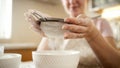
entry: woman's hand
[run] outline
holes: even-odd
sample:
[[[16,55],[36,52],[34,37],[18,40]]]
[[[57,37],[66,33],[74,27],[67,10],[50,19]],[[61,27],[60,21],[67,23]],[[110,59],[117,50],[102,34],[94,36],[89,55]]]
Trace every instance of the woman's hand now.
[[[33,15],[34,12],[39,14],[39,11],[35,10],[29,10],[25,13],[24,14],[24,15],[27,21],[31,23],[31,27],[30,28],[36,32],[42,35],[43,36],[45,36],[43,32],[40,27],[41,22],[37,20],[40,20]]]
[[[62,29],[67,30],[69,31],[64,33],[64,38],[67,38],[65,39],[70,38],[68,39],[73,38],[84,38],[82,37],[89,38],[93,38],[93,36],[94,36],[99,32],[96,32],[96,28],[94,24],[92,19],[84,15],[81,15],[77,16],[77,18],[67,18],[66,17],[65,22],[69,22],[67,24],[63,25]]]

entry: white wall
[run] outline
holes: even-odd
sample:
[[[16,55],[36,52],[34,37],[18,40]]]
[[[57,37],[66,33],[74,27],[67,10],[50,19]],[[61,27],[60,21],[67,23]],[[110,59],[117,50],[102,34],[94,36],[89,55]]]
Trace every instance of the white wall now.
[[[41,36],[38,34],[29,29],[30,25],[31,24],[25,21],[24,12],[25,12],[29,9],[36,9],[43,12],[48,14],[54,17],[61,17],[63,18],[67,16],[61,4],[55,5],[49,5],[39,2],[41,1],[33,0],[13,0],[13,15],[12,19],[13,17],[12,22],[12,38],[8,40],[0,40],[0,43],[27,43],[31,42],[30,43],[32,42],[36,44],[38,44],[40,42]],[[58,0],[54,0],[59,2],[61,1]]]

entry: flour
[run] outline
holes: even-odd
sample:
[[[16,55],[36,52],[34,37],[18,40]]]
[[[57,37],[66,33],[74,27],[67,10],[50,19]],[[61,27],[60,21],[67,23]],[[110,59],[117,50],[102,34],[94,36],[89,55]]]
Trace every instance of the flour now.
[[[63,35],[65,30],[62,30],[62,25],[65,23],[55,22],[42,22],[40,27],[45,34],[48,38],[48,44],[51,49],[56,50],[64,50],[64,47],[66,46],[63,45],[64,41]]]
[[[63,45],[64,43],[64,39],[63,38],[59,38],[55,37],[57,38],[47,38],[49,39],[48,42],[49,47],[53,50],[64,50],[65,46]]]

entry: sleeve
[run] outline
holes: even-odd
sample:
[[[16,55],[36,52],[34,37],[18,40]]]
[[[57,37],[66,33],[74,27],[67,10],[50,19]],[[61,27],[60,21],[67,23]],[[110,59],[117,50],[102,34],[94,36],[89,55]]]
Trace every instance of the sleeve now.
[[[113,32],[111,27],[108,21],[104,19],[102,19],[101,24],[101,31],[103,36],[105,37],[108,36],[106,37],[110,36],[108,37],[113,37]]]

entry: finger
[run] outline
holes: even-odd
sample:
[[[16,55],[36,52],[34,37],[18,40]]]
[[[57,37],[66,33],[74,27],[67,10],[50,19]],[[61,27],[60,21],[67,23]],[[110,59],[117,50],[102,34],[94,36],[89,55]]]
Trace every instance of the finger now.
[[[34,15],[32,14],[36,11],[34,10],[29,10],[30,14],[31,12],[30,16],[33,22],[36,22],[33,24],[37,24],[40,25],[41,23],[39,19],[41,18],[37,17]]]
[[[84,14],[80,14],[75,18],[86,18],[88,17]]]
[[[85,18],[86,26],[90,26],[91,23],[93,23],[93,20],[90,18]]]
[[[29,9],[28,11],[31,13],[36,13],[42,16],[43,17],[52,17],[47,14],[41,12],[35,9]]]
[[[28,12],[24,13],[24,17],[25,16],[28,18],[32,17],[36,20],[38,20],[40,19],[36,17],[32,14],[36,11],[29,9]]]
[[[25,18],[26,16],[26,20],[29,20],[30,19],[32,15],[28,12],[26,12],[27,13],[24,13]]]
[[[31,19],[30,18],[26,18],[24,19],[28,22],[31,22]]]
[[[35,22],[31,25],[31,27],[36,29],[41,30],[40,25],[36,24],[34,24]]]
[[[67,39],[74,39],[79,38],[83,38],[87,35],[84,33],[79,33],[81,34],[71,32],[68,32],[64,33],[64,38]]]
[[[24,15],[26,17],[28,17],[28,12],[25,12]]]
[[[66,22],[69,24],[73,24],[86,26],[86,25],[85,22],[84,24],[85,20],[84,18],[78,18],[80,19],[76,18],[67,18],[63,21]]]
[[[28,20],[30,22],[31,22],[32,25],[36,26],[40,26],[40,23],[42,23],[38,20],[37,20],[31,15]]]
[[[32,14],[32,10],[31,12],[24,13],[24,14],[26,17],[26,19],[27,21],[32,23],[33,25],[36,24],[40,25],[41,23],[38,18],[37,18]]]
[[[37,10],[34,10],[34,12],[39,14],[40,15],[44,17],[52,17],[50,15],[43,13]]]
[[[28,9],[28,12],[33,13],[36,11],[32,9]]]
[[[26,22],[27,20],[28,22],[29,17],[30,17],[28,12],[24,13],[24,14]]]
[[[38,33],[42,33],[41,29],[39,28],[37,28],[33,26],[32,26],[29,28]]]
[[[26,13],[25,11],[24,16],[27,17],[27,12]]]
[[[78,24],[78,22],[76,18],[65,18],[64,21],[65,22],[69,24]]]
[[[78,23],[78,24],[83,26],[87,26],[86,21],[85,23],[85,18],[80,18],[78,19],[77,17]]]
[[[25,19],[27,22],[31,22],[30,15],[29,13],[24,13]]]
[[[82,14],[77,16],[78,23],[80,23],[85,26],[88,26],[89,23],[91,23],[92,19]]]
[[[63,25],[62,29],[70,31],[77,33],[81,33],[82,31],[82,33],[87,31],[88,27],[77,25],[70,24],[67,24]]]

